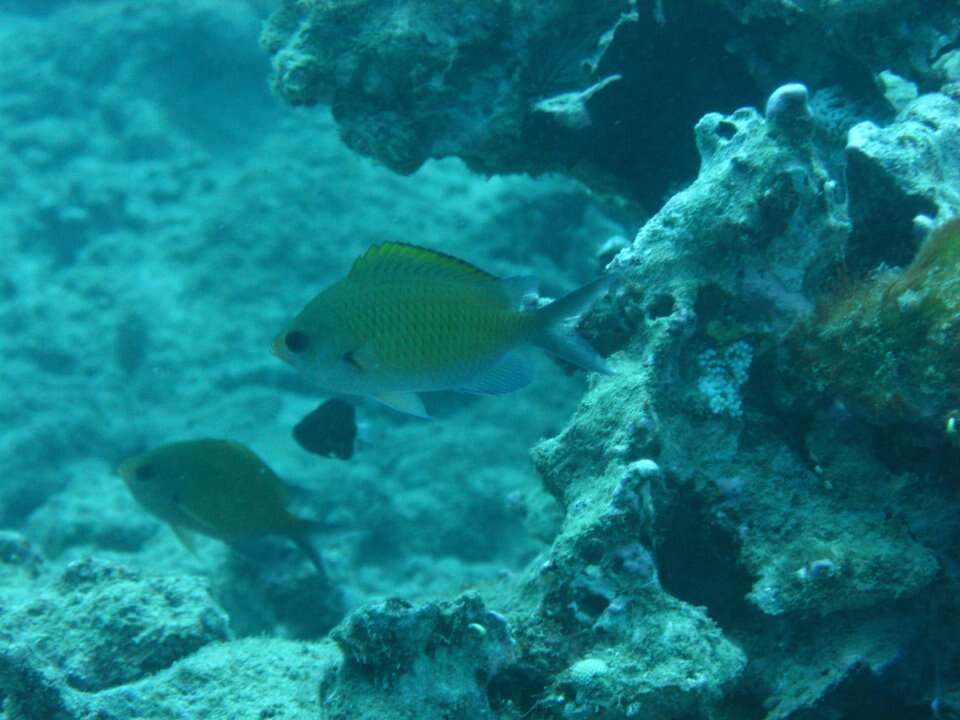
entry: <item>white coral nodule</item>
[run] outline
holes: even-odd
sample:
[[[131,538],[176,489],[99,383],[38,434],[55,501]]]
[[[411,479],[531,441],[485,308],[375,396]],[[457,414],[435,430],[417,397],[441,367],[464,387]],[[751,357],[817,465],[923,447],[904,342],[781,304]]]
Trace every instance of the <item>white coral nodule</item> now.
[[[704,350],[697,359],[702,372],[696,386],[705,399],[708,407],[714,414],[739,418],[742,413],[740,389],[748,378],[753,352],[751,347],[746,341],[739,341],[730,345],[720,353],[712,349]]]

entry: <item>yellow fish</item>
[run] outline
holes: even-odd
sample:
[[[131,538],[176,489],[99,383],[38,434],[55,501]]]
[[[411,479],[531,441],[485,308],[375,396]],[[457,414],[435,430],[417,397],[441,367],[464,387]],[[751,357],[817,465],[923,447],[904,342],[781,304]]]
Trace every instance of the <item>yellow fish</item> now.
[[[231,543],[268,534],[284,535],[292,539],[322,575],[324,571],[319,554],[307,539],[308,531],[317,524],[297,517],[288,512],[282,481],[257,455],[241,444],[224,439],[200,439],[167,444],[126,460],[117,469],[136,500],[152,514],[168,523],[188,548],[192,547],[190,532],[197,532]]]
[[[602,358],[572,330],[577,318],[611,287],[612,277],[598,279],[539,309],[524,309],[524,299],[535,292],[536,280],[528,277],[498,278],[464,261],[442,253],[412,245],[391,242],[373,246],[355,262],[347,276],[321,291],[275,338],[272,352],[330,391],[372,397],[400,411],[427,418],[419,392],[445,390],[484,394],[503,394],[525,386],[532,378],[532,366],[519,350],[523,345],[534,344],[586,370],[610,373]]]

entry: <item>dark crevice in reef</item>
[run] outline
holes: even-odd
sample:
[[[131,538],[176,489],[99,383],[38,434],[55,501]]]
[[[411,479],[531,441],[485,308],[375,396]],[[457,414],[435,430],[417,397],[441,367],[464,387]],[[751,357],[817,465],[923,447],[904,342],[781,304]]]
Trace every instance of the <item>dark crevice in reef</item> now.
[[[883,263],[889,266],[907,266],[916,252],[918,243],[912,220],[919,215],[934,217],[937,213],[937,206],[930,198],[905,194],[889,176],[871,171],[871,165],[876,161],[859,151],[848,152],[846,173],[851,190],[849,196],[850,213],[853,220],[853,231],[845,252],[847,272],[859,277]],[[849,178],[857,178],[858,182],[849,182]]]
[[[659,204],[669,187],[695,177],[700,163],[691,129],[703,114],[710,111],[731,111],[742,105],[757,104],[762,100],[761,89],[752,81],[742,60],[725,48],[726,42],[737,29],[733,21],[721,12],[700,6],[692,13],[700,16],[699,22],[677,17],[659,27],[651,16],[624,27],[598,70],[599,77],[619,71],[624,79],[597,96],[590,108],[596,126],[603,129],[603,142],[594,147],[595,163],[615,175],[630,177],[634,194],[642,200]],[[710,72],[692,70],[710,67]],[[651,178],[657,178],[657,185],[651,184]]]
[[[788,366],[784,369],[775,349],[756,355],[751,364],[749,377],[742,389],[744,407],[749,409],[749,416],[753,421],[745,425],[740,441],[742,448],[756,447],[760,443],[768,441],[770,432],[797,456],[806,467],[811,468],[815,465],[804,440],[813,426],[816,411],[828,407],[831,401],[820,398],[806,398],[794,387],[798,381],[791,375],[784,375],[794,372],[794,368]]]
[[[594,75],[598,79],[620,74],[621,78],[586,103],[592,122],[588,128],[568,129],[536,113],[528,117],[525,140],[571,173],[625,180],[627,193],[649,207],[660,206],[669,188],[696,177],[699,161],[691,128],[705,112],[718,110],[729,111],[743,105],[758,104],[762,99],[762,91],[751,79],[745,64],[725,48],[726,41],[739,29],[735,21],[717,9],[698,7],[695,12],[700,18],[696,23],[679,17],[659,26],[650,13],[641,13],[636,23],[623,23]],[[709,73],[697,71],[709,67]]]
[[[538,700],[543,694],[548,684],[547,678],[532,668],[519,664],[510,666],[493,676],[486,685],[487,698],[491,709],[496,712],[511,708],[517,710],[525,715],[532,711]]]
[[[525,118],[524,141],[564,171],[585,180],[594,187],[607,188],[628,195],[648,207],[659,207],[671,190],[695,177],[700,163],[691,129],[706,112],[728,112],[743,106],[761,107],[767,94],[787,80],[803,81],[813,88],[838,84],[852,97],[872,106],[880,97],[871,70],[843,53],[836,39],[826,37],[810,19],[794,18],[795,28],[782,19],[756,20],[746,26],[720,7],[672,6],[666,22],[660,25],[650,13],[640,13],[636,21],[619,25],[613,41],[591,77],[596,78],[621,77],[586,102],[591,121],[589,127],[567,127],[537,112]],[[765,57],[762,67],[748,58]],[[808,52],[812,42],[821,52]]]
[[[874,720],[924,720],[933,717],[930,704],[904,694],[904,684],[897,681],[901,663],[896,663],[880,672],[874,672],[865,662],[856,666],[821,702],[816,708],[791,716],[801,720],[813,720],[826,717],[855,718],[870,718]]]
[[[843,38],[825,35],[823,25],[811,15],[753,20],[738,41],[741,51],[750,58],[764,58],[764,65],[755,64],[751,69],[760,80],[766,93],[787,81],[800,81],[812,88],[831,86],[842,86],[847,96],[871,102],[880,98],[873,72],[869,67],[855,59]]]
[[[713,504],[704,499],[703,494],[686,485],[677,487],[667,506],[658,508],[656,521],[658,538],[656,552],[660,582],[668,593],[691,604],[706,607],[710,615],[722,626],[734,625],[749,610],[744,599],[752,586],[752,576],[736,562],[739,555],[738,543],[731,531],[722,525]]]
[[[922,477],[934,479],[960,480],[960,448],[948,445],[938,418],[936,428],[932,429],[904,423],[874,429],[872,441],[872,450],[878,460],[894,474],[912,473]]]

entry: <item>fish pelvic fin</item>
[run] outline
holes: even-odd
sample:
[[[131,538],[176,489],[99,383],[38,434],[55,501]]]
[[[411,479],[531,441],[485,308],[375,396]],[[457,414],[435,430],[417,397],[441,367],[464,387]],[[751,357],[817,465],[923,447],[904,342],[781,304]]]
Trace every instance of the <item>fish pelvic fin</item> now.
[[[604,374],[614,374],[602,357],[582,338],[576,334],[575,326],[582,315],[600,298],[604,296],[615,283],[616,279],[610,275],[592,281],[536,311],[536,330],[530,342],[550,353],[583,369]]]

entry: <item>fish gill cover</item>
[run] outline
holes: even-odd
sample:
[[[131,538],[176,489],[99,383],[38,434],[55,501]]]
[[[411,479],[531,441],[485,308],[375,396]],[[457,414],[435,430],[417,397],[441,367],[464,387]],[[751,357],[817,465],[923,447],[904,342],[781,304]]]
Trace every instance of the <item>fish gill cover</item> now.
[[[955,718],[960,712],[960,389],[957,271],[960,204],[960,10],[954,0],[707,0],[697,3],[619,0],[235,0],[1,0],[0,10],[0,326],[5,354],[0,391],[0,716],[6,720],[173,718],[793,720]],[[422,393],[425,421],[363,398],[371,385],[330,388],[273,357],[329,339],[323,330],[354,317],[325,306],[300,338],[287,325],[372,246],[404,249],[408,272],[364,285],[361,306],[389,325],[394,358],[366,340],[342,349],[335,361],[369,377],[390,361],[471,346],[497,311],[532,318],[572,290],[558,334],[594,372],[524,347],[502,331],[455,381],[399,388]],[[429,298],[453,318],[483,286],[483,323],[420,324],[396,309],[440,275],[442,290]],[[433,391],[498,389],[499,396]]]

